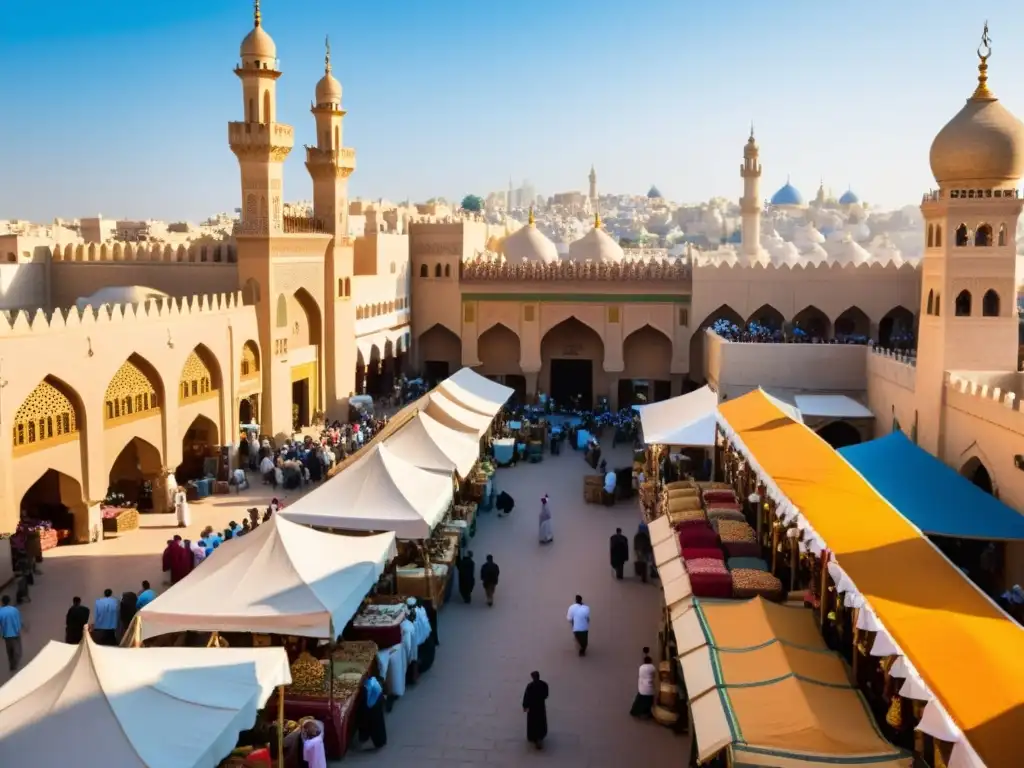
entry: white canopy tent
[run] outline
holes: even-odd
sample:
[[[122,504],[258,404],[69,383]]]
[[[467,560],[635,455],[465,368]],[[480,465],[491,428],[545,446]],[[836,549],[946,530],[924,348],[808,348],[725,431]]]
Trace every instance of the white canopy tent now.
[[[796,407],[804,417],[836,419],[873,419],[874,415],[867,407],[847,395],[796,395],[794,399]]]
[[[639,407],[644,439],[647,444],[712,447],[716,444],[718,394],[706,385],[698,390],[663,401]]]
[[[479,374],[470,368],[464,367],[438,385],[438,389],[455,402],[470,410],[484,414],[492,418],[496,415],[514,393],[514,389],[495,382]]]
[[[128,649],[96,646],[87,634],[79,646],[52,641],[0,690],[0,766],[30,765],[34,768],[65,768],[72,765],[113,766],[120,768],[213,768],[233,750],[240,732],[251,727],[276,686],[291,684],[287,654],[283,648],[246,649],[184,648]]]
[[[399,457],[386,445],[380,444],[367,448],[367,453],[312,492],[277,513],[296,523],[342,530],[377,531],[392,531],[400,539],[421,539],[429,537],[431,531],[446,516],[453,498],[453,485],[450,471],[440,472],[421,468]]]
[[[394,533],[365,537],[348,537],[315,531],[282,518],[279,512],[247,535],[224,542],[203,565],[145,607],[137,615],[142,640],[184,630],[258,632],[324,638],[341,632],[396,552]]]
[[[479,440],[491,425],[492,417],[466,408],[438,391],[434,391],[427,396],[427,402],[423,411],[443,425],[460,432],[472,435]]]
[[[466,479],[479,457],[480,449],[478,440],[466,433],[445,426],[423,412],[419,412],[392,436],[383,442],[395,456],[423,469],[448,472],[455,471],[461,479]]]

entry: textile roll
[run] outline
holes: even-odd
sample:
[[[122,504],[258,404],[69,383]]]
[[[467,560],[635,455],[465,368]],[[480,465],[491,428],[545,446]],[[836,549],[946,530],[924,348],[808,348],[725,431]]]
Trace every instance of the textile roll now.
[[[669,491],[691,489],[696,490],[696,485],[691,481],[674,481],[676,482],[669,483],[664,486],[665,490]]]
[[[675,488],[666,490],[666,496],[670,499],[679,498],[698,497],[698,492],[696,488]]]
[[[707,510],[707,517],[710,521],[719,520],[731,520],[742,523],[747,522],[742,513],[736,510],[717,508],[712,508]]]
[[[686,548],[681,551],[681,556],[686,563],[692,560],[704,559],[719,560],[724,561],[724,554],[720,549],[709,547],[703,547],[699,548]]]
[[[706,527],[708,522],[704,512],[700,509],[691,509],[689,510],[680,510],[668,512],[669,523],[674,528],[686,525],[701,525]]]

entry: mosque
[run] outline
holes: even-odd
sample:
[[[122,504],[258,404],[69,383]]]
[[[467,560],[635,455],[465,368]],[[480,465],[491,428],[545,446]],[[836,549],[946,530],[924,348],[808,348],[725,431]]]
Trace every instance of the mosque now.
[[[791,263],[774,259],[762,245],[761,153],[752,133],[742,149],[742,240],[735,249],[684,258],[649,258],[625,251],[604,229],[599,216],[565,256],[530,222],[501,241],[501,255],[489,251],[496,230],[477,218],[421,215],[399,230],[374,226],[358,237],[350,236],[347,182],[356,167],[356,151],[343,145],[342,86],[332,74],[329,47],[311,106],[317,143],[304,149],[313,189],[312,216],[289,216],[284,207],[283,165],[294,146],[294,130],[277,115],[278,59],[257,3],[252,29],[243,39],[235,73],[241,84],[241,119],[228,125],[229,146],[240,162],[241,216],[231,239],[179,248],[145,243],[44,244],[16,235],[0,235],[3,277],[31,309],[0,313],[0,421],[13,437],[0,448],[0,531],[14,530],[19,515],[64,514],[74,543],[100,537],[101,504],[110,489],[149,494],[154,510],[167,509],[167,482],[230,469],[242,426],[257,423],[260,433],[279,439],[323,419],[344,417],[351,394],[386,392],[397,371],[417,372],[436,380],[466,364],[531,396],[544,391],[559,400],[616,407],[673,396],[706,379],[728,393],[786,376],[783,385],[808,391],[844,391],[868,403],[881,430],[918,423],[919,442],[954,465],[965,450],[983,464],[1002,497],[1024,510],[1024,475],[1012,462],[1024,443],[1016,342],[1014,233],[1021,204],[1014,186],[1024,171],[1024,129],[983,87],[934,142],[931,162],[940,188],[921,203],[928,231],[924,265],[857,259]],[[706,330],[719,319],[807,329],[820,339],[863,334],[886,349],[897,336],[919,335],[917,361],[846,345],[761,345],[724,342]],[[840,384],[819,379],[832,368],[850,374]],[[771,204],[800,208],[799,193]],[[834,366],[828,355],[847,355]]]

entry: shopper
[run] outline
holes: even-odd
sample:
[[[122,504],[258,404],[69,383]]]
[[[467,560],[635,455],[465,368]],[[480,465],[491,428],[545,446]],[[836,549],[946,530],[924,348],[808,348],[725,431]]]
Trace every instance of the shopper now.
[[[459,591],[464,603],[470,604],[473,590],[475,586],[475,574],[476,568],[472,552],[467,550],[465,554],[458,562],[458,581]]]
[[[11,605],[11,598],[7,595],[3,595],[0,599],[0,634],[2,634],[10,670],[12,672],[17,671],[22,654],[22,645],[21,640],[22,624],[20,612],[15,606]]]
[[[95,600],[93,630],[93,639],[99,645],[112,646],[116,645],[116,638],[119,616],[119,600],[114,597],[111,589],[105,589],[103,597]]]
[[[622,533],[622,528],[617,528],[615,533],[610,538],[610,562],[613,569],[618,580],[623,580],[623,575],[624,565],[629,559],[629,544],[628,540]]]
[[[73,603],[66,615],[65,642],[69,644],[76,645],[81,642],[85,629],[88,624],[90,612],[89,608],[81,604],[81,598],[77,596],[73,598]]]
[[[488,606],[493,607],[495,589],[498,583],[500,571],[499,567],[494,561],[492,555],[486,555],[486,561],[481,567],[480,572],[480,576],[483,586]]]
[[[654,700],[656,675],[657,671],[650,656],[645,655],[638,672],[638,691],[629,714],[634,717],[647,718],[651,717]]]
[[[585,656],[587,651],[589,636],[590,612],[589,606],[585,605],[581,595],[576,595],[574,603],[569,608],[567,614],[567,620],[571,625],[574,637],[578,647],[578,653],[580,657]]]
[[[523,697],[522,705],[524,711],[527,715],[527,740],[539,750],[543,748],[543,741],[546,737],[548,728],[546,713],[546,703],[549,693],[549,689],[547,683],[541,680],[539,671],[532,671],[531,676],[531,682],[527,684]]]

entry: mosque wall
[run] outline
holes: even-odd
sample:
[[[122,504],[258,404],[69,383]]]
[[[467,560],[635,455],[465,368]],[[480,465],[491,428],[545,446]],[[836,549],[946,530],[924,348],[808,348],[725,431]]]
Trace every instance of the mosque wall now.
[[[244,306],[238,293],[78,311],[0,313],[0,420],[9,437],[0,443],[0,530],[9,531],[16,527],[24,494],[51,469],[57,474],[61,500],[75,512],[74,539],[83,542],[97,537],[100,526],[99,507],[111,481],[111,470],[128,444],[133,446],[153,483],[156,509],[166,509],[166,476],[181,462],[189,434],[200,430],[209,444],[233,443],[238,429],[239,400],[262,389],[252,375],[262,364],[254,307]]]
[[[915,389],[918,371],[912,358],[890,350],[868,350],[866,360],[867,382],[867,406],[876,415],[874,437],[880,437],[890,433],[898,426],[907,436],[913,438],[915,427],[920,417]]]
[[[49,291],[49,264],[34,262],[10,263],[0,263],[0,310],[32,309],[50,306]]]
[[[144,263],[136,262],[102,263],[53,261],[51,265],[50,298],[53,307],[72,307],[78,299],[92,295],[103,288],[119,286],[144,286],[177,297],[192,295],[198,290],[214,293],[224,293],[238,290],[239,282],[237,265],[233,263],[188,263],[166,262]]]

